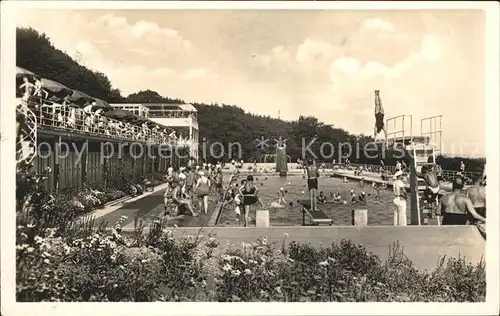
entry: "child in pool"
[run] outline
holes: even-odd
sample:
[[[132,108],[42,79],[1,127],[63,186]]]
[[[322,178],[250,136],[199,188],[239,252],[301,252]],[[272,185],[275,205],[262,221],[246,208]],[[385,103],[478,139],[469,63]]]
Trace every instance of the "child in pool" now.
[[[277,195],[278,195],[278,204],[281,205],[286,205],[287,201],[286,203],[285,195],[285,191],[283,187],[281,187]]]
[[[333,195],[333,202],[336,203],[341,203],[342,201],[342,197],[340,193],[340,191],[336,191]]]
[[[325,196],[323,191],[320,191],[319,196],[317,198],[318,203],[322,204],[326,204],[327,200],[326,202],[326,196]]]

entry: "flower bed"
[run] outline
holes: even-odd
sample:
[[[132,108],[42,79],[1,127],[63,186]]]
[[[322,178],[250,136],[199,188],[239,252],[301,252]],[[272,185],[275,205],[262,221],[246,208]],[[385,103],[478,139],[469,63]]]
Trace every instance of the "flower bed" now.
[[[58,228],[63,230],[77,218],[90,213],[95,210],[102,208],[107,203],[129,195],[134,196],[142,195],[146,190],[147,186],[152,187],[160,182],[156,181],[151,182],[144,178],[133,182],[131,177],[125,172],[126,166],[118,169],[113,178],[109,179],[107,185],[101,184],[85,184],[81,188],[66,190],[56,193],[49,192],[45,190],[43,184],[51,170],[48,167],[40,176],[31,171],[31,165],[22,164],[18,166],[16,194],[18,203],[17,207],[18,222],[23,225],[28,223],[27,217],[44,227]]]
[[[17,227],[17,301],[218,301],[222,302],[255,301],[269,302],[276,301],[348,302],[381,301],[395,302],[420,301],[427,302],[484,301],[486,283],[484,262],[474,266],[461,259],[443,260],[434,272],[421,272],[416,270],[398,247],[392,249],[388,260],[384,262],[363,247],[346,240],[326,248],[315,248],[307,244],[287,243],[285,235],[281,250],[276,250],[264,239],[223,250],[219,249],[216,238],[209,236],[181,236],[158,225],[146,233],[139,231],[130,237],[122,237],[117,230],[103,227],[93,227],[90,220],[62,236],[55,230],[41,230],[32,225]]]

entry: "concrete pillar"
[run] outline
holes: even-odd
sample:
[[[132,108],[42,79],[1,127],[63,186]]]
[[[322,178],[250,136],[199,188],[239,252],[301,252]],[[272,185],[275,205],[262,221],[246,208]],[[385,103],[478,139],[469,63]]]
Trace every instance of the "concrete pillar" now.
[[[368,224],[368,210],[364,209],[354,209],[356,210],[352,210],[352,225],[355,226],[367,226]]]
[[[268,227],[270,226],[269,211],[267,210],[257,210],[256,213],[256,227]]]

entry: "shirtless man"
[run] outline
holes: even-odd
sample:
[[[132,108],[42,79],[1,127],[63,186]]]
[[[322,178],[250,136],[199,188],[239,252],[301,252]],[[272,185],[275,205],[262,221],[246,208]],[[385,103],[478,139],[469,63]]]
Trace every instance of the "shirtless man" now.
[[[465,225],[469,222],[477,221],[481,223],[485,223],[485,218],[477,213],[470,198],[463,194],[462,191],[464,184],[463,179],[459,178],[455,178],[452,185],[453,187],[453,192],[446,194],[440,200],[436,212],[437,217],[442,216],[442,225]]]
[[[435,166],[422,166],[421,173],[417,172],[416,175],[425,181],[427,187],[424,193],[426,200],[430,203],[434,203],[440,191],[440,182],[439,182]]]
[[[319,172],[317,167],[315,163],[311,158],[308,162],[308,164],[307,168],[305,168],[307,175],[307,182],[310,198],[311,206],[311,210],[317,210],[317,198],[318,182]]]
[[[486,218],[486,186],[482,184],[482,177],[477,177],[474,182],[474,185],[467,189],[467,195],[471,201],[474,208],[477,213],[482,217]]]
[[[381,90],[375,90],[375,121],[374,134],[374,138],[383,130],[385,135],[385,139],[387,139],[387,132],[385,128],[384,119],[384,111],[381,100],[379,95],[380,91]]]

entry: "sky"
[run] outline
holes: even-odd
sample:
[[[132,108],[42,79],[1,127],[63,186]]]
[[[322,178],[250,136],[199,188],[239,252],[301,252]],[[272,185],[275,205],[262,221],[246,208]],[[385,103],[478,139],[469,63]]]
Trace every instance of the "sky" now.
[[[485,17],[481,10],[360,11],[348,10],[238,10],[189,11],[185,10],[74,10],[38,9],[19,12],[17,19],[19,26],[30,26],[48,35],[55,46],[77,59],[89,68],[103,72],[124,95],[148,89],[172,98],[181,98],[188,102],[222,103],[236,105],[252,113],[280,117],[287,120],[295,120],[301,115],[313,115],[325,123],[343,128],[352,133],[373,134],[374,116],[374,90],[379,89],[386,118],[412,114],[414,136],[421,133],[421,118],[442,115],[443,152],[477,156],[485,156]],[[396,126],[388,126],[389,132],[402,129],[400,121]]]

